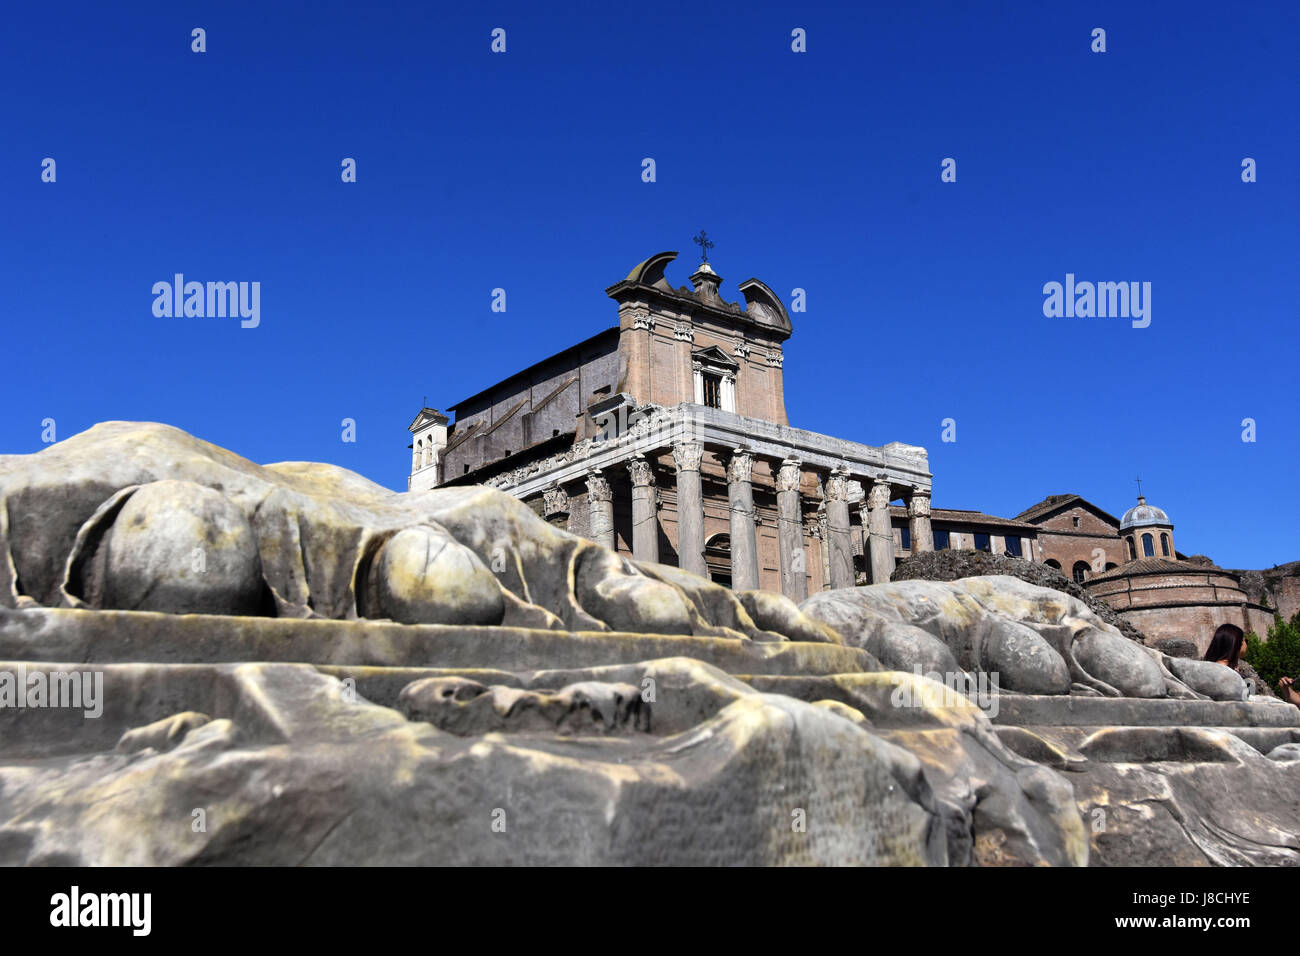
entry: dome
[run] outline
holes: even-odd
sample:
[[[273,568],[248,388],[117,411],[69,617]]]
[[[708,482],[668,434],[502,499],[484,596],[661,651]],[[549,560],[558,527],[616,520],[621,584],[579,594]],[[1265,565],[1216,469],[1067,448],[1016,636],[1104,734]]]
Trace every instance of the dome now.
[[[1150,526],[1167,526],[1172,527],[1172,523],[1165,512],[1161,509],[1147,504],[1145,497],[1139,496],[1137,505],[1125,512],[1121,519],[1120,526],[1121,531],[1132,528]]]

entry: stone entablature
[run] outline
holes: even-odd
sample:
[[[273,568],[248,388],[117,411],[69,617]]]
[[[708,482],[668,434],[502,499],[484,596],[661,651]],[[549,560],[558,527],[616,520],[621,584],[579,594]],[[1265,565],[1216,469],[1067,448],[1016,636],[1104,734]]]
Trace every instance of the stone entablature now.
[[[627,414],[622,432],[607,439],[585,439],[566,451],[486,480],[482,483],[525,499],[543,491],[548,485],[583,479],[590,469],[609,468],[636,454],[648,455],[656,451],[671,449],[677,442],[694,441],[729,451],[742,446],[755,456],[779,462],[790,457],[800,458],[805,469],[833,470],[842,466],[853,476],[873,480],[882,473],[893,486],[929,490],[932,485],[925,448],[898,443],[875,447],[686,403],[673,408],[646,405]]]

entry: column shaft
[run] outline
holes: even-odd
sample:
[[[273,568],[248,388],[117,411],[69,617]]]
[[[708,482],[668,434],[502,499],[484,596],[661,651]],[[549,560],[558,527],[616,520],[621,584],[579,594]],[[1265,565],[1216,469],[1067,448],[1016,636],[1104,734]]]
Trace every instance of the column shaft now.
[[[632,512],[633,556],[638,561],[659,563],[658,525],[653,471],[650,463],[639,455],[629,461],[628,468],[632,483]]]
[[[826,481],[826,507],[830,586],[834,589],[854,587],[855,583],[851,542],[851,528],[849,508],[847,500],[847,473],[836,469]]]
[[[753,456],[738,448],[729,461],[727,467],[732,567],[732,586],[734,590],[756,590],[759,586],[756,533],[752,488],[752,474]]]
[[[929,491],[914,490],[908,499],[907,506],[912,554],[934,551],[934,541],[931,521]]]
[[[593,472],[587,479],[589,514],[589,539],[612,550],[616,549],[616,544],[613,514],[612,491],[606,478],[598,472]]]
[[[778,538],[782,593],[799,604],[808,597],[806,557],[804,546],[800,483],[801,473],[799,460],[788,459],[783,461],[777,477]]]
[[[707,565],[704,555],[704,520],[700,464],[704,446],[699,442],[679,442],[672,447],[677,470],[678,567],[707,578],[708,574]]]
[[[878,479],[872,484],[868,497],[869,552],[872,584],[888,583],[895,567],[894,544],[889,506],[892,490],[889,481],[883,477]]]

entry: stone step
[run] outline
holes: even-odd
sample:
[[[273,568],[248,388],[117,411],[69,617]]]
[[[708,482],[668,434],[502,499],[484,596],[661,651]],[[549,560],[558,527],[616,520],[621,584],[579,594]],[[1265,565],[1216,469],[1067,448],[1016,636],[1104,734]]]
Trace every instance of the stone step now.
[[[373,620],[283,619],[213,615],[175,615],[151,612],[35,608],[18,610],[0,609],[0,660],[73,661],[84,664],[281,662],[387,667],[483,668],[510,671],[589,667],[675,657],[692,657],[730,673],[775,674],[825,674],[864,672],[875,668],[869,655],[858,649],[828,644],[612,632],[572,632],[526,628],[447,625],[406,625]]]
[[[998,729],[1003,741],[1014,750],[1034,759],[1036,755],[1022,752],[1024,748],[1010,735],[1028,730],[1067,756],[1067,763],[1086,760],[1079,751],[1087,739],[1102,729],[1094,726],[1069,727],[1060,725],[1016,727],[1002,724]],[[1204,726],[1196,730],[1215,731],[1231,734],[1263,755],[1267,755],[1276,748],[1285,744],[1300,743],[1300,727],[1256,727],[1234,726],[1218,727]],[[1143,733],[1175,732],[1178,728],[1173,727],[1154,728],[1149,725],[1143,727]]]
[[[1072,726],[1089,727],[1112,726],[1189,726],[1212,727],[1300,727],[1300,708],[1279,702],[1226,702],[1202,700],[1111,698],[1075,696],[1048,696],[1001,694],[993,723],[1016,726]]]

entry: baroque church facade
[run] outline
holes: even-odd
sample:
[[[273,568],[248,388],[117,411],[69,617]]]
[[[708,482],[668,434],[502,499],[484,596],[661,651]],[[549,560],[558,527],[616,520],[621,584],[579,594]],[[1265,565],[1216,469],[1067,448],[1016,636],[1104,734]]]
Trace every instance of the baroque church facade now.
[[[1226,621],[1264,634],[1273,612],[1247,599],[1234,573],[1175,551],[1172,521],[1143,498],[1119,519],[1077,495],[1052,495],[1010,519],[976,511],[931,508],[932,477],[925,448],[900,442],[875,447],[790,426],[783,399],[783,347],[794,331],[782,301],[757,278],[739,283],[744,305],[720,297],[721,278],[705,260],[690,277],[691,286],[673,287],[666,274],[677,253],[663,252],[640,263],[605,292],[617,305],[617,323],[449,407],[455,418],[427,406],[412,420],[410,491],[469,484],[487,484],[520,498],[548,521],[638,560],[675,565],[734,588],[778,591],[798,602],[816,590],[888,581],[898,561],[917,552],[947,549],[986,551],[1051,565],[1104,599],[1152,637],[1191,637],[1203,648],[1215,626]]]

